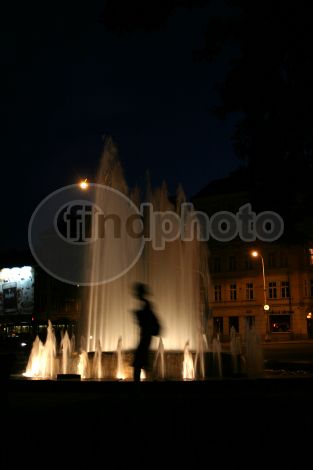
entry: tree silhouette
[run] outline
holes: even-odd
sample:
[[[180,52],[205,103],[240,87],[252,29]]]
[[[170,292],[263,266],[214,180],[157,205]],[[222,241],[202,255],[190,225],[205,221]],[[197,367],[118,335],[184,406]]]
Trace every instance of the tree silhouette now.
[[[282,2],[274,2],[267,0],[252,2],[245,0],[228,0],[228,6],[237,8],[232,15],[209,19],[204,48],[198,52],[198,59],[212,61],[229,45],[238,47],[238,56],[233,62],[225,80],[217,85],[221,100],[221,105],[215,109],[216,114],[222,119],[230,113],[240,112],[242,117],[237,124],[233,137],[235,151],[247,166],[247,175],[253,182],[254,191],[252,195],[255,205],[279,211],[297,230],[310,237],[313,232],[311,231],[313,158],[313,90],[312,86],[313,72],[313,47],[312,12],[307,2],[301,1],[296,4],[289,0]]]
[[[208,0],[135,0],[131,1],[127,0],[106,0],[103,14],[103,22],[106,28],[111,31],[117,32],[121,34],[134,31],[148,31],[160,29],[164,26],[168,17],[179,7],[192,8],[204,6],[211,2]]]
[[[214,17],[214,9],[204,11],[208,16],[203,48],[194,52],[195,60],[214,62],[223,54],[230,59],[229,70],[216,85],[221,104],[212,111],[222,120],[235,112],[240,116],[234,129],[233,138],[234,150],[246,168],[246,177],[251,183],[251,200],[255,209],[277,210],[285,219],[291,235],[313,237],[313,184],[313,47],[312,10],[309,2],[301,0],[296,3],[290,0],[274,2],[270,0],[225,0],[225,7]],[[120,32],[142,30],[146,31],[164,27],[165,20],[179,7],[200,7],[211,3],[207,1],[170,0],[145,2],[144,0],[108,0],[106,4],[104,23],[108,29]]]

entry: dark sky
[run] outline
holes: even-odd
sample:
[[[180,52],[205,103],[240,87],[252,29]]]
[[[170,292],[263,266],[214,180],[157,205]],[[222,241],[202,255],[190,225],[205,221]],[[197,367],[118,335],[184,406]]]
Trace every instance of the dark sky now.
[[[210,7],[191,10],[179,9],[168,20],[162,30],[151,32],[137,32],[122,36],[107,32],[101,20],[103,1],[95,1],[73,7],[46,1],[42,7],[13,4],[2,12],[1,37],[2,81],[1,89],[3,121],[1,135],[2,216],[1,221],[0,249],[15,248],[27,248],[27,226],[32,213],[40,201],[51,192],[65,185],[72,184],[82,177],[92,178],[96,171],[101,154],[104,136],[111,135],[119,148],[120,157],[129,185],[142,184],[148,169],[155,186],[166,180],[172,193],[180,182],[190,198],[211,180],[225,176],[240,163],[233,152],[230,139],[234,121],[219,122],[209,110],[219,102],[213,86],[222,79],[226,70],[227,53],[215,65],[193,61],[193,51],[201,45],[208,14],[219,12],[221,2],[213,2]]]

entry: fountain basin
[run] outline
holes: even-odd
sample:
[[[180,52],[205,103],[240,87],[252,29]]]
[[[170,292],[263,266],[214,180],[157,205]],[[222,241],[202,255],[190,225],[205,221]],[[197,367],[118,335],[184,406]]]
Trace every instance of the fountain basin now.
[[[81,380],[81,375],[79,374],[57,374],[57,380]]]
[[[220,353],[221,371],[218,365],[218,358],[215,353],[208,351],[203,354],[204,368],[204,377],[196,352],[191,352],[192,357],[195,370],[195,379],[201,379],[215,377],[231,377],[235,375],[244,374],[244,363],[243,356],[239,354],[236,359],[238,368],[234,369],[233,358],[231,354],[227,352]],[[181,351],[164,351],[164,376],[162,372],[160,361],[155,362],[156,353],[152,351],[149,354],[149,359],[150,367],[146,374],[146,380],[153,380],[163,379],[176,380],[182,380],[183,376],[183,355]],[[117,374],[117,356],[115,352],[103,352],[101,360],[102,376],[103,379],[118,379]],[[133,370],[132,366],[134,355],[134,351],[123,351],[124,379],[128,380],[133,378]],[[92,364],[94,355],[93,351],[88,353],[89,363]]]

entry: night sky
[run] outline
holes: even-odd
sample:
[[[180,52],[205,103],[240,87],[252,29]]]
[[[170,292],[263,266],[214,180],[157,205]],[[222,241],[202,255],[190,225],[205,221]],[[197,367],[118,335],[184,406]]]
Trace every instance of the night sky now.
[[[154,186],[165,180],[172,194],[180,183],[189,197],[201,190],[209,181],[225,176],[240,164],[232,149],[231,138],[235,117],[219,122],[210,110],[219,102],[214,86],[225,76],[229,57],[233,52],[228,51],[214,64],[194,61],[194,51],[202,45],[204,29],[209,15],[221,12],[221,2],[214,2],[208,7],[189,10],[178,8],[159,31],[133,32],[121,36],[107,31],[103,23],[103,1],[95,1],[75,8],[53,2],[45,2],[40,6],[11,4],[2,12],[1,39],[2,78],[1,95],[3,122],[1,132],[1,250],[13,248],[22,249],[28,247],[27,230],[29,220],[38,203],[52,191],[86,177],[93,179],[100,159],[105,136],[112,136],[118,147],[126,178],[130,186],[143,184],[148,169]]]

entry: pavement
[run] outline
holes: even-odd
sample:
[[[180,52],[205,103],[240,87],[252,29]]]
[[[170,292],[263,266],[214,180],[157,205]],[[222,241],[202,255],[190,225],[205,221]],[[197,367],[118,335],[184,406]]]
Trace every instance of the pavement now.
[[[283,345],[265,344],[264,349],[265,365],[279,358],[277,369],[267,369],[264,377],[248,378],[244,377],[212,378],[202,381],[166,381],[143,382],[138,385],[130,381],[29,380],[13,375],[0,382],[1,424],[2,433],[0,458],[4,461],[1,469],[29,466],[33,469],[49,466],[68,469],[99,466],[154,466],[183,465],[230,466],[234,469],[275,466],[298,469],[303,468],[311,458],[313,437],[313,375],[300,369],[284,371],[279,367],[291,353],[293,361],[286,361],[290,366],[306,360],[311,364],[311,352],[313,341]]]
[[[313,377],[280,377],[248,379],[244,378],[222,379],[211,379],[203,381],[162,381],[135,383],[131,381],[26,380],[10,378],[4,385],[5,395],[2,399],[2,428],[5,432],[2,442],[3,457],[6,453],[8,469],[29,462],[32,469],[41,468],[47,464],[61,468],[89,468],[95,465],[134,466],[177,465],[190,463],[194,466],[203,462],[221,467],[230,465],[234,468],[252,468],[256,465],[278,465],[285,468],[303,468],[305,459],[311,458],[313,410],[312,403]]]

